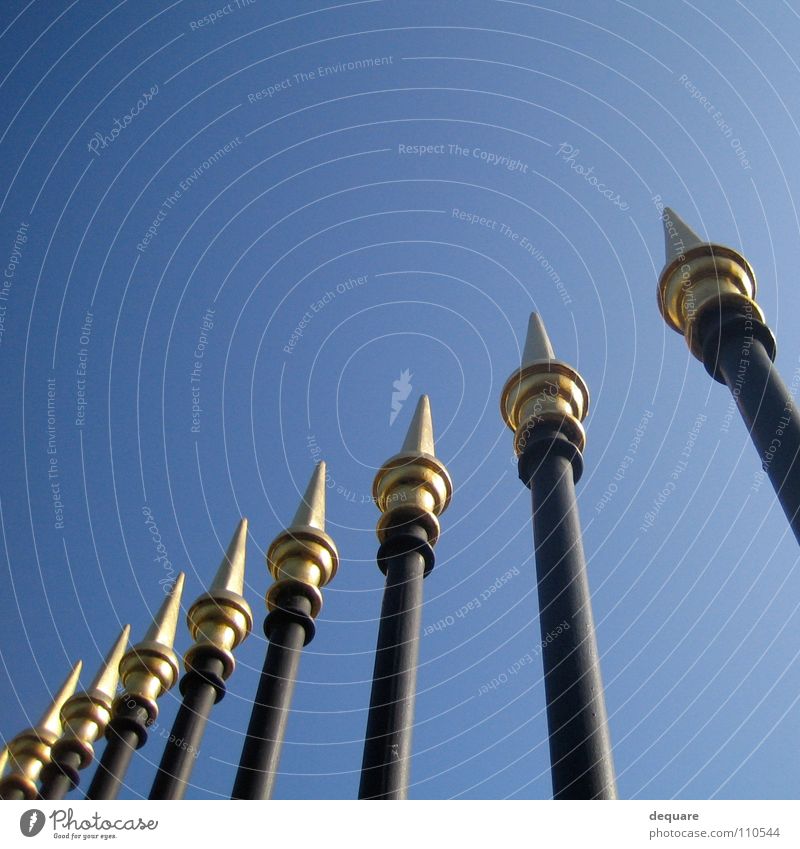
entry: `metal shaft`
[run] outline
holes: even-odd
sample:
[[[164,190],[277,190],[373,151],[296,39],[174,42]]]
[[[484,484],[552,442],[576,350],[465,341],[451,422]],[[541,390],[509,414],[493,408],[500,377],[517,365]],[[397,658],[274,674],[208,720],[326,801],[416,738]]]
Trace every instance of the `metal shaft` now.
[[[4,800],[8,800],[21,801],[25,800],[25,795],[22,790],[16,788],[8,790],[1,795],[0,799]]]
[[[150,794],[149,799],[180,799],[184,797],[210,713],[214,704],[224,696],[225,686],[222,674],[224,667],[223,661],[216,657],[203,657],[197,656],[193,668],[182,679],[180,685],[184,698],[174,722]]]
[[[80,754],[74,751],[67,751],[56,757],[42,769],[41,777],[40,798],[47,800],[61,800],[78,785],[81,760]]]
[[[709,317],[702,325],[703,361],[711,375],[729,387],[759,455],[763,469],[767,473],[796,538],[800,543],[800,430],[800,418],[794,398],[773,365],[774,349],[771,332],[752,314],[725,309]]]
[[[133,699],[130,704],[123,704],[109,724],[105,733],[107,744],[87,793],[87,799],[102,799],[106,800],[117,799],[135,750],[143,746],[147,738],[146,724],[148,715],[146,709],[136,705]]]
[[[274,790],[290,707],[303,646],[313,638],[314,626],[311,617],[311,604],[308,598],[297,592],[280,599],[281,608],[271,611],[264,623],[269,643],[232,793],[232,799],[270,799]]]
[[[556,799],[616,799],[616,788],[611,747],[575,490],[573,458],[580,464],[580,451],[564,437],[545,433],[538,434],[531,449],[535,456],[523,457],[520,468],[530,470],[540,617],[553,792]]]
[[[408,794],[416,688],[416,679],[423,597],[423,578],[432,566],[421,552],[410,547],[385,557],[386,583],[383,598],[359,792],[359,799],[406,799]],[[411,526],[408,532],[411,546],[428,537],[421,526]]]

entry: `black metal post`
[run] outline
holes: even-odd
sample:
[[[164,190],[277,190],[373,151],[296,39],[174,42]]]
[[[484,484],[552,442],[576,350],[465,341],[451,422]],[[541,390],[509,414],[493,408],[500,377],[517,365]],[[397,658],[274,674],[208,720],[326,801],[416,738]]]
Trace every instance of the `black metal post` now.
[[[581,451],[553,423],[541,422],[535,426],[519,462],[520,479],[531,489],[543,659],[553,790],[555,799],[615,799],[616,789],[613,762],[576,497],[575,484],[582,472]]]
[[[191,670],[184,675],[179,685],[184,698],[173,725],[150,794],[149,799],[182,799],[185,794],[212,707],[225,696],[226,686],[222,676],[225,666],[223,660],[215,654],[203,654],[199,652],[195,655]]]
[[[377,645],[359,792],[359,799],[407,799],[410,773],[417,669],[423,601],[423,579],[434,566],[434,555],[425,527],[420,524],[412,524],[388,534],[378,553],[378,563],[386,577]]]
[[[72,749],[60,752],[54,752],[52,760],[42,768],[41,777],[40,797],[45,800],[61,800],[79,784],[79,772],[82,760],[80,753]]]
[[[0,799],[5,800],[9,800],[20,801],[25,800],[25,795],[21,789],[16,788],[12,788],[5,791],[0,795]]]
[[[106,729],[106,747],[86,794],[88,799],[105,800],[117,799],[134,752],[145,744],[147,736],[148,709],[136,702],[135,698],[131,696],[115,710],[115,714]]]
[[[232,799],[271,799],[278,770],[287,721],[303,647],[313,639],[315,631],[310,598],[295,589],[278,596],[276,609],[272,610],[265,619],[264,628],[269,644],[232,792]]]
[[[769,477],[796,538],[800,543],[800,421],[794,397],[787,388],[773,364],[776,349],[773,334],[748,305],[735,308],[707,309],[699,319],[696,331],[702,345],[703,362],[710,375],[730,389],[760,457],[763,469]]]

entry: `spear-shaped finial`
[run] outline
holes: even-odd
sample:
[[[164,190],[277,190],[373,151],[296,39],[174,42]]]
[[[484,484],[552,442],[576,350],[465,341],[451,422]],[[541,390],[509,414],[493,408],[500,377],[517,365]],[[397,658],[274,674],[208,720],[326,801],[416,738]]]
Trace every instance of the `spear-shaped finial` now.
[[[751,266],[741,253],[729,247],[704,241],[670,207],[664,207],[663,219],[666,253],[666,264],[661,274],[658,286],[658,304],[663,317],[671,328],[685,336],[689,348],[698,359],[703,360],[702,347],[695,329],[701,317],[709,308],[717,312],[724,306],[733,306],[752,312],[753,317],[763,322],[764,316],[755,300],[757,289],[756,277]]]
[[[60,714],[65,703],[73,694],[77,686],[83,662],[78,661],[73,668],[36,725],[16,735],[8,744],[5,750],[6,763],[9,773],[0,780],[0,798],[10,798],[14,793],[25,799],[34,799],[37,795],[36,783],[43,766],[50,762],[51,748],[61,734],[62,728]],[[0,777],[4,771],[0,767]]]
[[[119,678],[119,665],[126,649],[130,633],[130,625],[125,625],[119,636],[107,655],[104,661],[86,692],[98,694],[112,700],[114,696]]]
[[[181,572],[176,579],[171,590],[162,603],[143,639],[144,643],[156,643],[170,648],[174,642],[180,610],[180,603],[185,580],[185,573]]]
[[[402,453],[434,455],[435,451],[431,410],[429,396],[421,395],[401,449]]]
[[[311,617],[316,618],[322,606],[321,588],[330,582],[338,570],[339,558],[338,551],[334,541],[325,531],[325,494],[326,464],[322,460],[315,468],[292,523],[273,540],[267,552],[267,564],[275,583],[269,588],[266,598],[267,607],[270,612],[276,608],[279,595],[290,589],[305,595],[311,603]]]
[[[435,545],[440,531],[438,517],[448,508],[453,492],[453,484],[445,465],[436,457],[430,401],[428,395],[421,395],[400,452],[387,460],[378,471],[373,484],[373,495],[382,514],[377,525],[377,532],[380,542],[385,541],[389,529],[408,523],[416,522],[425,526],[430,545]]]
[[[521,362],[522,366],[526,366],[532,363],[542,360],[556,360],[555,353],[543,322],[539,314],[534,312],[530,315],[525,345]]]
[[[44,732],[57,738],[62,733],[61,714],[61,709],[66,702],[74,693],[77,687],[83,663],[80,659],[74,666],[48,708],[43,714],[35,727],[40,733]]]
[[[562,360],[557,359],[543,322],[536,312],[530,317],[521,365],[507,380],[501,396],[501,414],[508,427],[515,432],[514,448],[518,456],[522,454],[536,424],[547,420],[559,424],[565,434],[582,451],[585,446],[585,433],[581,423],[589,412],[589,391],[578,371]]]
[[[669,263],[678,258],[685,255],[688,250],[699,245],[704,244],[704,240],[673,210],[669,207],[665,207],[662,220],[664,229],[666,262]]]
[[[219,590],[241,595],[243,591],[245,570],[246,552],[246,545],[248,530],[248,522],[247,518],[242,518],[239,522],[220,566],[209,588],[209,593]]]
[[[184,573],[179,573],[170,593],[164,600],[142,640],[123,656],[120,666],[120,682],[124,690],[115,702],[115,710],[122,704],[133,699],[148,711],[148,723],[154,722],[158,714],[157,700],[175,684],[179,675],[178,659],[173,647],[175,638],[185,577]]]
[[[302,526],[313,527],[324,532],[325,526],[325,509],[326,505],[325,492],[326,466],[325,461],[320,461],[315,468],[302,499],[293,519],[292,526]]]
[[[52,748],[52,760],[58,759],[61,755],[74,752],[80,756],[79,769],[83,769],[91,763],[94,756],[93,743],[102,736],[111,717],[112,706],[119,678],[119,666],[126,649],[130,632],[130,625],[125,625],[106,657],[88,688],[70,697],[61,708],[62,734]]]
[[[187,613],[187,621],[194,643],[184,656],[184,664],[188,670],[192,667],[193,659],[197,654],[215,654],[224,664],[223,678],[227,680],[235,668],[232,650],[242,642],[251,631],[253,622],[252,611],[243,596],[248,521],[243,517],[238,524],[225,555],[208,591],[195,600]]]

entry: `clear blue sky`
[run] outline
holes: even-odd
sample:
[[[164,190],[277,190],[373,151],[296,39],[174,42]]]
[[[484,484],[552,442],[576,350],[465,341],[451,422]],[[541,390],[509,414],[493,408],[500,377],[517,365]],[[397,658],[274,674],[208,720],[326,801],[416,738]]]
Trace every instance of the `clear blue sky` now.
[[[593,394],[580,502],[620,791],[625,798],[798,797],[800,704],[798,550],[726,390],[713,382],[659,315],[654,291],[664,252],[657,195],[677,209],[700,233],[742,249],[759,274],[761,304],[779,340],[778,363],[788,383],[800,379],[796,283],[800,17],[788,4],[565,2],[552,9],[525,2],[240,2],[211,22],[221,2],[5,2],[0,13],[0,79],[5,112],[0,143],[0,262],[3,268],[0,614],[2,637],[0,732],[10,736],[36,717],[74,659],[84,658],[86,684],[122,622],[143,635],[168,573],[153,546],[142,508],[150,509],[174,570],[186,569],[188,602],[210,581],[240,515],[251,520],[246,593],[257,622],[203,743],[191,797],[228,795],[264,653],[265,548],[291,517],[317,457],[329,463],[328,518],[343,560],[302,663],[277,791],[279,797],[355,797],[382,587],[370,496],[375,467],[398,449],[419,393],[431,395],[439,453],[456,485],[426,589],[412,797],[546,798],[550,791],[540,658],[520,663],[539,642],[529,505],[497,407],[503,382],[517,364],[529,311],[542,313],[558,355],[578,366]],[[177,688],[162,699],[159,723],[130,776],[129,798],[146,792],[179,699]],[[414,388],[391,426],[393,384],[406,369]],[[464,617],[456,613],[476,597],[484,601]]]

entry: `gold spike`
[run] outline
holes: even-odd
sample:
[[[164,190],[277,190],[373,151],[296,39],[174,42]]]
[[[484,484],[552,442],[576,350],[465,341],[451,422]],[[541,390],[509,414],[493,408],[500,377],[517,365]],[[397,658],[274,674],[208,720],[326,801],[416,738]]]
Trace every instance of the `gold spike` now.
[[[720,244],[705,242],[673,211],[666,207],[663,218],[666,246],[666,264],[661,273],[658,285],[658,304],[664,320],[671,328],[684,336],[692,353],[702,361],[702,346],[695,329],[701,316],[708,310],[719,311],[721,306],[728,305],[752,315],[754,319],[764,322],[764,315],[756,302],[757,284],[753,269],[743,255],[734,249]]]
[[[421,395],[401,449],[402,453],[426,454],[435,455],[432,419],[429,396]]]
[[[185,575],[180,572],[169,596],[165,599],[142,640],[124,655],[120,664],[120,681],[125,691],[113,702],[115,712],[132,700],[148,711],[148,723],[154,723],[158,715],[157,699],[175,685],[179,675],[178,659],[173,648],[179,615]]]
[[[5,771],[5,770],[9,757],[8,747],[5,745],[0,753],[0,779]]]
[[[60,736],[62,729],[60,714],[63,706],[76,690],[82,668],[83,663],[80,659],[76,664],[58,692],[49,707],[43,714],[36,726],[38,732],[47,732],[55,737]]]
[[[126,624],[110,650],[89,688],[70,697],[65,703],[61,711],[63,733],[52,748],[54,759],[65,753],[77,753],[80,757],[79,769],[84,769],[91,763],[94,757],[93,743],[102,736],[111,717],[114,698],[119,678],[120,664],[128,642],[131,627]]]
[[[448,508],[453,492],[453,484],[445,465],[435,455],[433,428],[430,401],[427,395],[422,395],[419,401],[400,453],[388,459],[378,471],[373,484],[373,495],[381,514],[376,529],[379,540],[384,543],[390,529],[412,522],[422,524],[426,529],[430,545],[435,545],[441,530],[437,516]]]
[[[664,229],[666,262],[669,263],[685,254],[690,249],[705,242],[700,237],[676,212],[669,207],[665,207],[662,220]]]
[[[113,700],[119,678],[119,665],[128,643],[130,632],[130,625],[125,625],[119,636],[106,657],[104,662],[86,692],[95,692],[107,696],[109,700]]]
[[[526,342],[521,365],[507,380],[501,396],[501,414],[508,427],[515,432],[514,445],[516,454],[521,456],[536,425],[546,421],[558,424],[565,436],[582,451],[585,446],[585,433],[581,423],[589,412],[589,392],[580,374],[569,364],[556,358],[545,327],[539,315],[535,313],[530,317]]]
[[[13,791],[21,792],[25,799],[35,799],[38,793],[36,783],[42,768],[51,760],[51,748],[58,738],[62,730],[60,712],[63,706],[75,691],[83,663],[78,660],[35,727],[27,729],[16,735],[8,744],[4,751],[6,762],[9,768],[8,774],[0,779],[0,798],[4,798]],[[4,770],[0,765],[0,777]]]
[[[290,586],[296,591],[306,596],[311,603],[311,617],[317,617],[322,605],[321,588],[331,581],[338,569],[339,557],[335,542],[325,531],[325,492],[326,464],[322,460],[314,469],[302,501],[291,524],[274,539],[267,552],[267,565],[275,582],[268,590],[266,600],[268,611],[276,608],[279,594]]]
[[[185,579],[185,573],[180,572],[169,595],[164,600],[151,625],[143,638],[143,642],[157,643],[169,648],[173,646],[179,618],[181,598]]]
[[[325,531],[325,508],[326,504],[325,491],[326,467],[325,461],[320,461],[316,467],[308,484],[305,493],[292,522],[292,526],[304,526],[316,528],[321,531]]]
[[[533,312],[530,316],[525,346],[521,362],[522,366],[541,360],[556,360],[555,353],[543,322],[538,313]]]
[[[187,621],[194,643],[184,655],[184,664],[187,670],[191,669],[197,658],[203,654],[223,660],[223,678],[227,679],[236,667],[232,652],[251,632],[253,621],[252,612],[248,603],[243,597],[248,521],[243,517],[238,524],[223,560],[207,592],[198,597],[188,611]]]
[[[219,590],[235,593],[241,595],[243,591],[246,554],[246,547],[248,528],[248,522],[247,518],[242,518],[238,524],[225,555],[209,588],[210,593]]]

